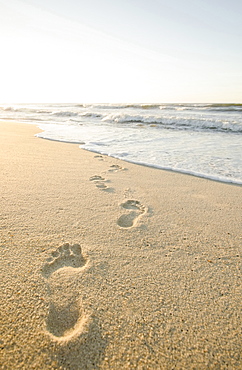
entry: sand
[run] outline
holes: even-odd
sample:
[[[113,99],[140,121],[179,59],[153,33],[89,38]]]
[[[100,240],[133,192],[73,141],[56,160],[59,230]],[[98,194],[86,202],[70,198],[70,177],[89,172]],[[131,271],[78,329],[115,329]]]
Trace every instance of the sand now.
[[[131,164],[82,150],[78,145],[42,140],[33,135],[41,130],[34,126],[10,122],[0,122],[1,175],[0,180],[1,194],[0,198],[1,302],[1,369],[232,369],[242,369],[241,348],[242,341],[241,332],[241,243],[242,187]]]

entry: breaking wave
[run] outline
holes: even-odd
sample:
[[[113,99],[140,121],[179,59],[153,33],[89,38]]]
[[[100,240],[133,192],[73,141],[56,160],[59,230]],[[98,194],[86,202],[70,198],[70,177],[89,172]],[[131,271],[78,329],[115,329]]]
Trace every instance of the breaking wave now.
[[[126,123],[124,124],[133,123],[147,125],[156,125],[161,128],[170,129],[174,129],[178,130],[183,129],[200,131],[198,130],[214,131],[225,132],[242,133],[242,124],[235,122],[220,120],[201,118],[185,118],[174,116],[169,117],[164,116],[140,115],[116,114],[112,114],[105,116],[102,120],[103,122]]]
[[[67,117],[78,116],[78,113],[70,111],[59,111],[57,112],[53,112],[50,114],[58,117]]]

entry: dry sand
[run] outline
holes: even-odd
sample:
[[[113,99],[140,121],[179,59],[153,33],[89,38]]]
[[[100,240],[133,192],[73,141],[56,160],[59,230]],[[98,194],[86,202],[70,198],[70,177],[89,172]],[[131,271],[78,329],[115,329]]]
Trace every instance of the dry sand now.
[[[0,213],[1,287],[1,369],[176,369],[242,369],[241,348],[241,298],[241,243],[242,187],[225,184],[194,177],[131,164],[82,150],[77,145],[46,141],[33,136],[40,130],[34,126],[7,122],[0,122],[1,175],[0,179],[1,197]]]

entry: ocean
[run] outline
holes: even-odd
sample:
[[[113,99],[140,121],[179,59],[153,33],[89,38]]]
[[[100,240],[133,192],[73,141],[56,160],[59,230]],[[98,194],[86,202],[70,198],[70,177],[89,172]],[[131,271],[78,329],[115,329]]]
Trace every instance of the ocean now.
[[[21,104],[9,105],[1,104],[0,109],[0,120],[16,120],[20,122],[37,125],[42,131],[36,135],[40,138],[80,144],[80,148],[107,155],[130,162],[189,174],[214,180],[242,185],[242,104]]]

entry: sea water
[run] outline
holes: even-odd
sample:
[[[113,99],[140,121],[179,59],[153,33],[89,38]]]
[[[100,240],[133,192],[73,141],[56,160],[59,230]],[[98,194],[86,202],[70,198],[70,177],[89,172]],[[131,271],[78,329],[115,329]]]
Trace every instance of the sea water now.
[[[127,161],[163,169],[167,169],[230,183],[242,184],[242,104],[28,104],[21,104],[17,105],[0,105],[0,120],[15,120],[37,125],[42,131],[37,136],[41,138],[73,143],[79,143],[80,147],[94,152],[111,156]]]

